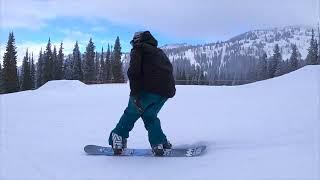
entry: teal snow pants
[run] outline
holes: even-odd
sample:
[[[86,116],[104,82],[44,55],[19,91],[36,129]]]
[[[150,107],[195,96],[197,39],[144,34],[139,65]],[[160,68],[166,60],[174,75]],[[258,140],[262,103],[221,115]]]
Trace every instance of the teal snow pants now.
[[[141,117],[144,123],[145,128],[148,132],[148,137],[150,145],[155,145],[164,143],[167,141],[166,137],[161,128],[160,119],[156,116],[168,98],[160,96],[156,94],[146,92],[142,91],[140,95],[140,103],[142,108],[139,112],[138,106],[134,102],[134,97],[130,97],[128,105],[124,112],[115,128],[111,132],[109,138],[109,144],[112,145],[112,138],[111,134],[113,132],[119,135],[123,138],[129,138],[129,133],[133,128],[136,121]]]

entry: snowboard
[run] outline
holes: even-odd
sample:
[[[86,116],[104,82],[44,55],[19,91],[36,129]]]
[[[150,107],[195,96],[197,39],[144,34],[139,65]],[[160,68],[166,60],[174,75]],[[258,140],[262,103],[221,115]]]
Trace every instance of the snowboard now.
[[[151,157],[155,157],[151,149],[135,149],[129,148],[125,149],[121,155],[114,155],[113,151],[111,147],[107,147],[95,145],[87,145],[84,147],[84,151],[89,155],[94,155],[115,156],[136,156]],[[180,148],[174,148],[165,150],[164,156],[160,156],[163,157],[193,157],[202,155],[205,152],[206,146],[202,145],[196,145],[192,147]]]

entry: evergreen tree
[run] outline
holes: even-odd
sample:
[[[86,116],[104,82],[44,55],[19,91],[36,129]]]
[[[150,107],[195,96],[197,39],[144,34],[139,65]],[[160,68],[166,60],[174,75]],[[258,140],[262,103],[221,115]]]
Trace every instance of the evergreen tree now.
[[[309,46],[307,58],[306,60],[308,65],[315,65],[317,64],[318,54],[318,48],[317,39],[316,41],[314,31],[312,28],[312,35],[310,43],[310,48]]]
[[[100,62],[99,65],[100,63],[99,70],[98,81],[102,83],[104,82],[104,73],[105,69],[104,56],[103,48],[102,46],[100,58]]]
[[[59,50],[57,57],[56,71],[55,78],[55,79],[60,80],[64,77],[64,73],[62,72],[64,72],[63,68],[64,58],[63,47],[63,43],[61,42]]]
[[[51,48],[51,41],[49,37],[49,39],[46,48],[46,50],[43,55],[44,64],[43,77],[43,84],[51,80],[53,80],[53,69],[54,71],[53,62],[53,54]]]
[[[104,77],[104,82],[111,83],[113,78],[112,75],[112,70],[111,55],[110,45],[108,43],[108,48],[107,50],[105,63],[104,70],[103,75],[104,73],[103,79]]]
[[[83,75],[82,68],[81,55],[78,44],[78,42],[76,42],[76,43],[73,50],[72,65],[73,66],[72,71],[72,79],[74,80],[78,80],[83,81]]]
[[[265,52],[260,59],[260,60],[258,64],[258,80],[264,80],[268,78],[268,74],[267,61],[267,55]]]
[[[42,51],[42,47],[39,54],[37,65],[36,78],[36,86],[37,88],[41,87],[44,83],[44,60]]]
[[[292,52],[289,62],[290,60],[290,71],[294,71],[298,69],[299,67],[299,52],[296,45],[294,45],[296,44],[292,45]]]
[[[31,83],[31,89],[34,89],[35,88],[36,76],[35,64],[34,63],[33,53],[32,52],[32,56],[30,64],[30,69]]]
[[[2,66],[0,61],[0,94],[4,93],[3,92],[3,84],[2,71]]]
[[[274,48],[274,52],[270,62],[269,71],[269,77],[272,78],[276,76],[276,71],[278,75],[279,74],[281,73],[281,66],[282,56],[280,52],[280,49],[278,44],[276,44]]]
[[[178,85],[181,85],[181,76],[180,78],[181,74],[180,69],[178,66],[176,69],[176,73],[174,77],[175,80]]]
[[[284,61],[284,70],[283,74],[286,74],[291,72],[291,66],[290,59],[286,59],[288,60]]]
[[[94,76],[95,74],[94,80],[97,81],[99,80],[99,71],[100,67],[99,69],[100,65],[100,62],[98,54],[98,52],[95,53],[96,57],[95,55],[94,68]]]
[[[114,49],[112,55],[112,69],[113,81],[116,83],[124,83],[124,76],[122,68],[121,55],[122,55],[121,50],[120,40],[119,37],[117,37],[115,42]]]
[[[7,44],[5,53],[3,59],[3,84],[4,92],[6,93],[10,93],[19,91],[19,83],[17,71],[17,53],[15,44],[15,40],[13,32],[12,32],[8,34],[10,35],[9,36]]]
[[[74,65],[72,56],[73,55],[69,54],[64,63],[64,79],[71,80],[73,79],[73,69]]]
[[[181,74],[181,76],[182,84],[185,85],[187,84],[187,79],[185,70],[183,70]]]
[[[318,46],[320,42],[319,43],[316,39],[314,43],[314,49],[313,47],[314,51],[315,57],[315,62],[316,66],[318,64],[320,64],[318,61],[319,56],[318,55],[319,47]]]
[[[318,59],[317,64],[319,64],[320,66],[320,29],[318,25],[318,56],[317,54]]]
[[[25,57],[23,59],[22,69],[21,78],[21,89],[22,91],[27,90],[31,90],[32,88],[32,83],[30,67],[29,58],[28,50],[27,49]]]
[[[284,74],[285,72],[286,67],[285,66],[285,62],[282,60],[280,60],[277,65],[274,77],[280,76]]]
[[[95,79],[95,68],[94,64],[95,52],[95,46],[93,42],[92,43],[92,38],[90,38],[89,42],[86,48],[84,64],[84,81],[87,82],[93,82]]]
[[[52,71],[52,79],[55,80],[56,80],[57,73],[58,69],[58,65],[57,52],[56,47],[55,45],[53,50],[52,57],[52,64],[53,62],[52,66],[53,64]]]

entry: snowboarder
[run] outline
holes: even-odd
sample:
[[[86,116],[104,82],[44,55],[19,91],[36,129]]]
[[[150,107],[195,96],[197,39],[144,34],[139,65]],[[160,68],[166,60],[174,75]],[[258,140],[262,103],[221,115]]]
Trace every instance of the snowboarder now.
[[[176,90],[175,87],[175,83],[172,72],[173,70],[172,64],[166,55],[158,46],[158,42],[149,31],[143,31],[141,32],[136,32],[131,42],[132,48],[130,54],[130,65],[127,73],[129,80],[131,90],[128,105],[115,128],[111,132],[109,138],[109,145],[111,145],[115,155],[121,154],[127,145],[127,138],[129,137],[129,133],[133,128],[136,121],[141,117],[148,132],[148,137],[153,153],[157,156],[162,156],[165,149],[171,149],[172,146],[161,129],[160,120],[157,116],[158,113],[168,98],[172,98],[175,94]]]

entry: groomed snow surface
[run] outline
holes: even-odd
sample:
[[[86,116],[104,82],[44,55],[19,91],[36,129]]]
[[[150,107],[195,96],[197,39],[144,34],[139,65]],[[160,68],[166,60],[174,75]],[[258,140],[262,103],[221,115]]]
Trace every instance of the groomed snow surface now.
[[[175,146],[187,146],[191,144],[207,144],[207,152],[203,156],[191,158],[122,157],[88,156],[83,151],[83,147],[87,144],[107,145],[108,134],[117,122],[127,104],[129,91],[128,84],[96,85],[85,85],[77,81],[62,81],[50,82],[37,90],[4,95],[0,96],[1,139],[0,144],[0,180],[116,180],[120,179],[141,180],[169,180],[173,179],[194,180],[320,180],[320,174],[320,115],[320,66],[308,66],[292,73],[276,78],[247,85],[231,87],[185,86],[177,86],[177,93],[175,97],[167,102],[159,115],[164,130],[168,137]],[[128,143],[129,147],[144,148],[148,147],[147,134],[140,119],[131,134]]]

